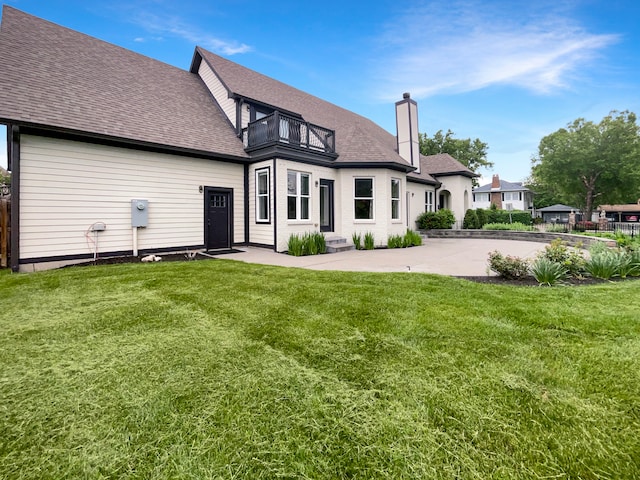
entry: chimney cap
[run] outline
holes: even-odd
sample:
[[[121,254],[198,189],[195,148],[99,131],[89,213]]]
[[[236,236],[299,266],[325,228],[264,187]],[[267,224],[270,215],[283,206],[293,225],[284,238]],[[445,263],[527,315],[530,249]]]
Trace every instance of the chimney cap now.
[[[410,94],[409,92],[405,92],[404,94],[403,92],[403,99],[407,99],[410,98]]]

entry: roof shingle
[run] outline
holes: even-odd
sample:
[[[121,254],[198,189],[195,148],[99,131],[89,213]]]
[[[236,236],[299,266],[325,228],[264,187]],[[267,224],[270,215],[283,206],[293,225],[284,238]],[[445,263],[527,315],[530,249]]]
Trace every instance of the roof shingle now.
[[[0,77],[0,119],[71,130],[202,152],[214,152],[221,155],[235,157],[247,157],[242,144],[198,77],[186,71],[27,14],[4,5],[0,33],[0,63],[3,67]]]
[[[277,108],[301,115],[304,120],[336,131],[336,150],[339,155],[337,161],[346,163],[389,162],[406,166],[407,162],[399,156],[395,137],[369,119],[259,73],[198,47],[196,51],[218,75],[232,94],[257,101]]]

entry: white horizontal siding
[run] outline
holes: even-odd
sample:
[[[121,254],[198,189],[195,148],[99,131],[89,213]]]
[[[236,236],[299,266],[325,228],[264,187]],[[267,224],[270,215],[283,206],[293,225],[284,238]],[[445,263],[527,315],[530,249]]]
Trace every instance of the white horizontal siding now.
[[[249,172],[249,204],[250,242],[263,245],[274,245],[274,194],[275,190],[274,179],[273,162],[269,161],[251,165]],[[269,217],[271,221],[268,223],[256,223],[256,171],[266,167],[269,168],[270,194],[270,208]]]
[[[20,257],[25,258],[86,254],[93,251],[86,232],[94,222],[106,223],[106,230],[97,234],[100,251],[132,251],[131,199],[145,199],[149,200],[148,227],[138,229],[138,249],[167,248],[192,245],[202,245],[204,241],[204,195],[199,192],[199,185],[234,189],[234,243],[244,242],[244,179],[241,165],[76,142],[25,135],[21,137],[20,237]]]
[[[214,97],[231,123],[235,128],[236,122],[236,105],[235,100],[229,98],[229,93],[218,77],[209,66],[209,65],[202,61],[199,68],[198,73],[211,93]]]

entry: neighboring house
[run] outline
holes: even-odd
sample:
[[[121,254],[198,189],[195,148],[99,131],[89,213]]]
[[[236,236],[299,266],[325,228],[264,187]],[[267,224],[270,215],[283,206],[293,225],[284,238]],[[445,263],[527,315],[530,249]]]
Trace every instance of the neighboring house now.
[[[473,190],[473,208],[490,208],[491,204],[495,204],[498,209],[505,210],[533,210],[533,192],[524,186],[519,182],[514,183],[500,180],[499,175],[495,174],[492,179],[492,183],[478,187]]]
[[[640,198],[636,204],[622,204],[600,205],[598,206],[597,211],[593,216],[595,218],[599,217],[603,212],[607,219],[614,222],[640,222]]]
[[[569,216],[571,212],[575,212],[577,221],[581,218],[581,214],[578,208],[560,204],[556,204],[551,206],[536,209],[536,215],[541,218],[542,218],[544,223],[569,223]]]
[[[126,255],[167,251],[227,249],[237,245],[257,245],[285,252],[290,234],[317,231],[350,240],[353,233],[373,232],[377,245],[386,244],[387,237],[415,227],[415,219],[422,211],[449,207],[461,221],[470,202],[474,173],[448,155],[419,155],[417,103],[407,94],[396,104],[397,138],[368,119],[196,47],[189,72],[4,6],[0,32],[0,123],[7,123],[9,166],[13,173],[12,268],[24,270],[75,262],[97,255]]]

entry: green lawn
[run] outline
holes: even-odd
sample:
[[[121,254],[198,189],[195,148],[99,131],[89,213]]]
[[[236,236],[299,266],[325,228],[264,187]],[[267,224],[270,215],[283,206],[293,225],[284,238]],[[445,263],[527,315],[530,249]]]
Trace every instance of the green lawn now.
[[[75,268],[25,275],[0,273],[0,478],[41,479],[82,478],[236,478],[241,479],[318,478],[539,478],[568,479],[639,478],[640,466],[640,281],[580,287],[508,287],[477,284],[436,275],[322,272],[251,265],[223,260]]]

